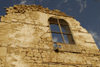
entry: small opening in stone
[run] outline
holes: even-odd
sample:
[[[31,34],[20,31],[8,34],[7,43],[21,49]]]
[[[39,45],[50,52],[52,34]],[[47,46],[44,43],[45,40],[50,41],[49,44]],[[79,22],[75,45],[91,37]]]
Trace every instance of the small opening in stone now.
[[[58,50],[59,46],[59,44],[58,46],[55,42],[53,45],[53,47],[55,52],[58,53],[59,52],[59,48]]]
[[[59,49],[57,49],[53,50],[57,53],[59,52]]]

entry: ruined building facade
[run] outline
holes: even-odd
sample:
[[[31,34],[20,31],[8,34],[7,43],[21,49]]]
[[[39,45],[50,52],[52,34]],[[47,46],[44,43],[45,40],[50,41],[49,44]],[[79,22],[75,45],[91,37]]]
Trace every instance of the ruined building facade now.
[[[14,7],[10,7],[5,10],[7,10],[6,15],[1,17],[0,28],[0,67],[100,67],[100,53],[98,48],[97,47],[95,42],[90,33],[86,32],[88,31],[82,27],[79,22],[74,19],[74,18],[63,13],[58,10],[49,10],[48,8],[44,8],[40,6],[32,5],[15,5]]]

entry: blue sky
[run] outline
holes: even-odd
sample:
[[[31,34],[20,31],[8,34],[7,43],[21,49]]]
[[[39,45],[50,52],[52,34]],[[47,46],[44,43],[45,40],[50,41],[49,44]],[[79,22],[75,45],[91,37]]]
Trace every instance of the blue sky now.
[[[100,29],[99,31],[100,27],[100,0],[0,0],[0,16],[5,15],[5,10],[4,8],[15,5],[16,4],[34,4],[41,5],[45,7],[48,7],[50,9],[58,9],[62,11],[71,16],[75,17],[75,19],[76,19],[80,22],[82,26],[88,30],[93,36],[97,44],[97,45],[99,48],[100,50]]]

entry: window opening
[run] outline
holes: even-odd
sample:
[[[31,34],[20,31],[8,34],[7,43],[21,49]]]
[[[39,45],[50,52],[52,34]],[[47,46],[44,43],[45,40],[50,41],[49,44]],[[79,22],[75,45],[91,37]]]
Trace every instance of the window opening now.
[[[68,23],[64,20],[62,19],[51,18],[49,19],[51,31],[53,40],[53,42],[58,42],[63,43],[74,44],[75,43],[72,36]]]

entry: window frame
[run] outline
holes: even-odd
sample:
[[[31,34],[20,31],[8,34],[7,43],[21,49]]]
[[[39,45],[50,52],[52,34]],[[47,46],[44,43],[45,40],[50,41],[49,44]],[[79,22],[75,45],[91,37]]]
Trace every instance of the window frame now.
[[[63,19],[54,18],[50,18],[48,19],[53,19],[57,20],[57,22],[53,22],[55,23],[49,21],[49,27],[51,31],[52,40],[53,38],[52,34],[54,33],[57,34],[61,34],[61,38],[62,38],[64,44],[75,44],[75,41],[72,34],[69,26],[67,22]],[[53,31],[52,32],[50,25],[53,24],[57,24],[59,28],[59,32]],[[70,33],[66,33],[62,31],[62,27],[63,25],[66,26],[68,26],[68,31],[69,29]],[[66,43],[64,36],[65,35],[66,35],[68,40],[68,43]],[[63,20],[65,22],[67,23],[62,23],[61,25],[60,20]],[[55,43],[62,43],[60,42],[56,42],[52,41]],[[68,37],[71,36],[71,38]],[[72,41],[74,42],[71,42]]]

